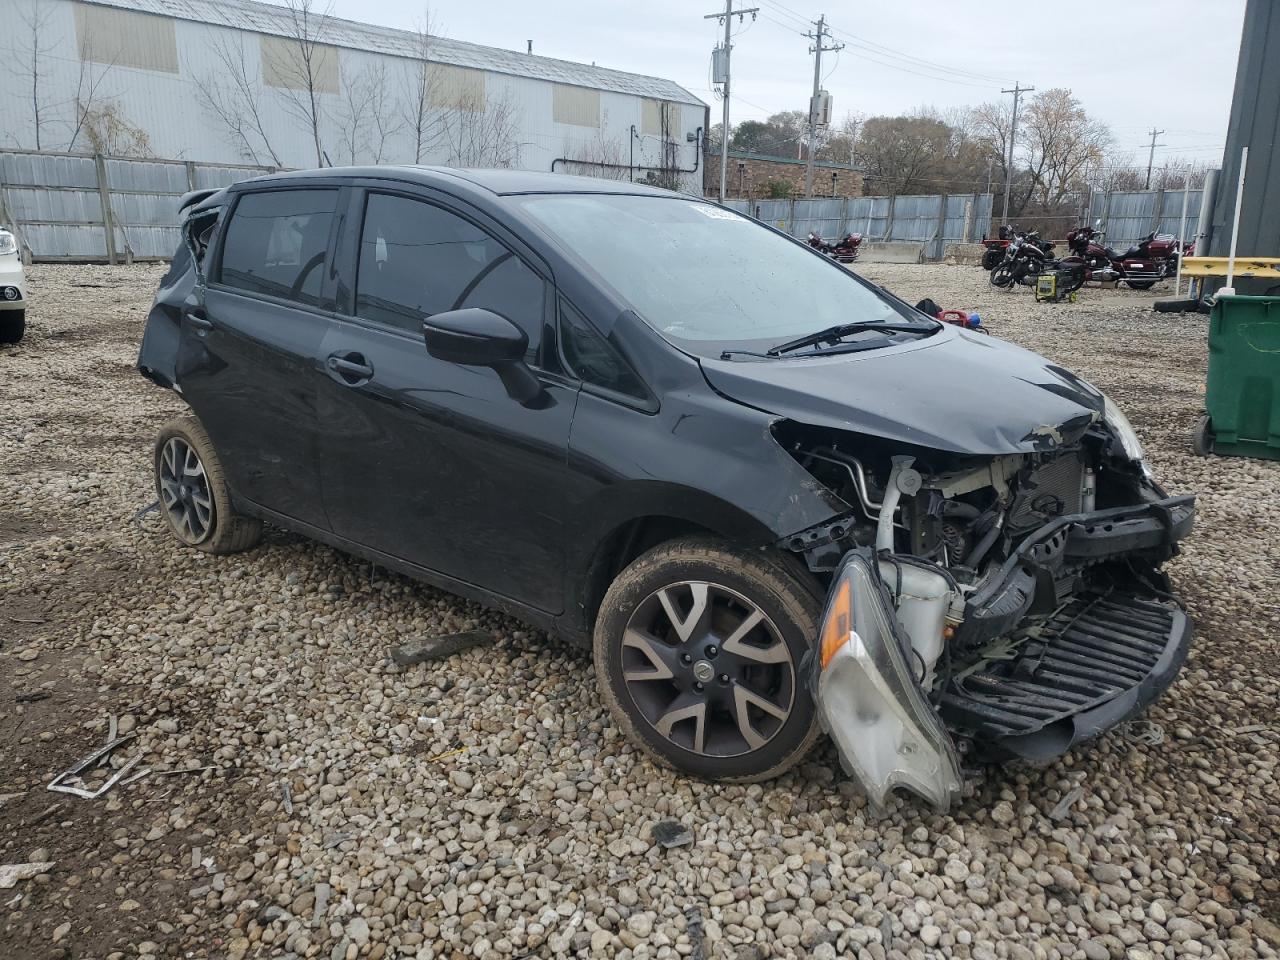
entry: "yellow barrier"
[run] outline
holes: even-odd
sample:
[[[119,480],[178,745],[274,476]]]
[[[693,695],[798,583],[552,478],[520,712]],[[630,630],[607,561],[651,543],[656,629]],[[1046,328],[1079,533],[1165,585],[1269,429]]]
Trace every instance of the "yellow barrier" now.
[[[1280,279],[1280,258],[1256,257],[1244,257],[1236,256],[1234,274],[1235,278],[1273,278]],[[1183,277],[1223,277],[1227,276],[1228,257],[1188,257],[1183,259],[1181,273]]]

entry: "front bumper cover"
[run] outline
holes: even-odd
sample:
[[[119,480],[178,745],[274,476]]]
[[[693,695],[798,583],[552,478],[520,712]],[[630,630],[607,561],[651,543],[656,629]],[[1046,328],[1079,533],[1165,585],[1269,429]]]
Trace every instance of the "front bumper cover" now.
[[[1194,518],[1194,497],[1175,497],[1059,518],[1027,537],[995,575],[967,599],[964,622],[950,642],[970,649],[1008,635],[1007,646],[941,687],[938,707],[930,702],[911,668],[912,649],[870,548],[851,550],[842,561],[826,604],[822,657],[815,657],[811,676],[820,722],[836,743],[844,768],[860,781],[874,808],[882,809],[894,788],[902,785],[944,810],[960,796],[961,777],[954,733],[987,756],[1046,761],[1126,720],[1147,706],[1172,682],[1186,657],[1192,634],[1189,619],[1171,602],[1126,591],[1089,592],[1084,575],[1091,565],[1133,555],[1157,564],[1173,554],[1175,542],[1188,534]],[[852,611],[839,625],[846,638],[836,651],[826,650],[834,598],[843,585],[852,590]]]

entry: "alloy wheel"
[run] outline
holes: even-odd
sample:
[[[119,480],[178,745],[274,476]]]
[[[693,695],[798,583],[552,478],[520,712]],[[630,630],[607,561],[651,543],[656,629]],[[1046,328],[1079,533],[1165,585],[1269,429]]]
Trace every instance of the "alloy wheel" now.
[[[168,516],[171,528],[185,542],[192,545],[200,543],[208,537],[213,529],[215,517],[214,501],[204,466],[194,448],[181,437],[169,437],[162,450],[159,483],[162,504]]]
[[[782,729],[790,715],[795,697],[796,669],[792,654],[776,625],[760,607],[741,594],[722,585],[701,581],[682,581],[657,589],[636,606],[622,637],[623,682],[639,713],[658,734],[684,749],[702,756],[737,757],[761,749]]]

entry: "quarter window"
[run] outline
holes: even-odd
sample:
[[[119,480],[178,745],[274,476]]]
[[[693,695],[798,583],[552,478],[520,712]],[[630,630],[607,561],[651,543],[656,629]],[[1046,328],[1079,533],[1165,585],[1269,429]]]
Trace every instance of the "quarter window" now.
[[[252,292],[271,295],[314,306],[320,302],[323,268],[338,191],[308,189],[245,194],[236,206],[228,226],[222,252],[220,280],[224,285]]]
[[[505,246],[472,223],[433,204],[397,196],[375,193],[368,196],[362,233],[357,277],[356,314],[365,319],[420,335],[423,320],[437,313],[472,307],[488,309],[514,322],[528,335],[530,362],[536,358],[544,312],[545,284],[542,278]]]
[[[572,372],[583,381],[615,392],[639,399],[646,399],[646,390],[626,362],[574,307],[561,299],[560,306],[560,335],[565,359]]]

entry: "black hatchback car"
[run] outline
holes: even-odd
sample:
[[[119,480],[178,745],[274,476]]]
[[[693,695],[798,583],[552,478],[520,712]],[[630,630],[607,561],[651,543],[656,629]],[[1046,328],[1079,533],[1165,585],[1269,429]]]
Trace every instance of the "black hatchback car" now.
[[[184,198],[183,240],[150,312],[138,362],[143,375],[183,396],[192,413],[163,427],[155,446],[156,487],[171,530],[185,544],[219,554],[253,546],[266,520],[513,614],[592,648],[603,699],[634,742],[673,767],[707,779],[746,780],[772,777],[796,762],[825,729],[875,804],[902,786],[944,808],[961,788],[961,757],[1048,759],[1130,717],[1163,691],[1184,660],[1192,632],[1159,568],[1193,524],[1193,497],[1169,497],[1150,476],[1132,426],[1100,392],[1068,371],[1016,346],[939,323],[787,235],[710,202],[628,184],[545,174],[407,168],[332,169],[272,176]]]

